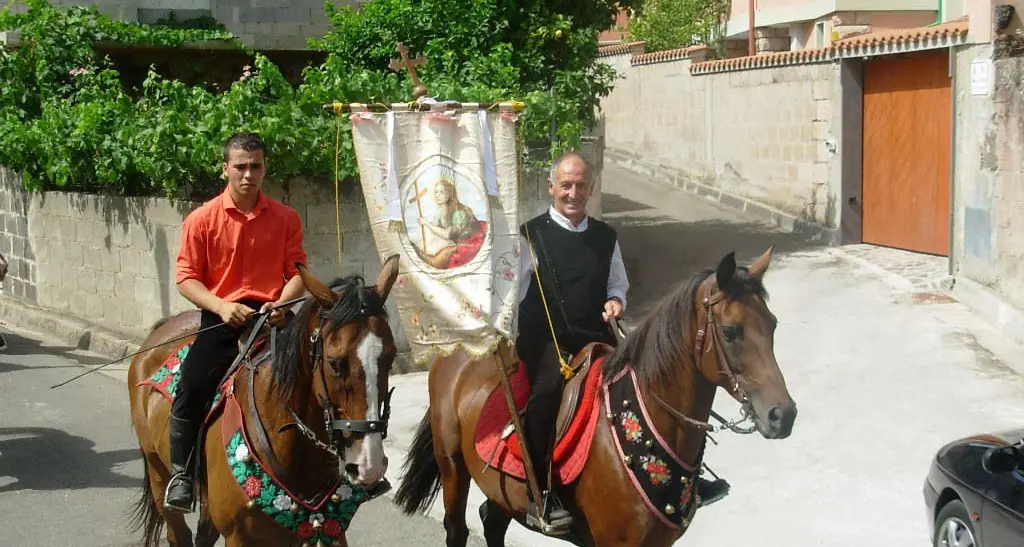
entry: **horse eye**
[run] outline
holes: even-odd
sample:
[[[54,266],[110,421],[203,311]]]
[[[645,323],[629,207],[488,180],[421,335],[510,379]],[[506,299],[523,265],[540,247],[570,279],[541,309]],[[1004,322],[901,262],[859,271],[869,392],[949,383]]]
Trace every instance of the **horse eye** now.
[[[743,338],[743,330],[741,326],[729,326],[727,325],[722,328],[726,343],[727,342],[732,343],[737,341]]]

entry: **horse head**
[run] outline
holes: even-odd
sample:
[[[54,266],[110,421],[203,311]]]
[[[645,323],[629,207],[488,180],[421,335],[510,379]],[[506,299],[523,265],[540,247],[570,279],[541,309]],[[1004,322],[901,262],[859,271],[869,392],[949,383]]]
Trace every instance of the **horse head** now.
[[[374,484],[384,477],[387,466],[383,443],[387,434],[391,393],[388,388],[390,369],[397,350],[386,316],[385,302],[398,274],[398,255],[386,259],[374,286],[363,286],[361,277],[351,276],[325,284],[318,279],[303,265],[297,264],[302,281],[313,298],[300,311],[293,324],[304,339],[304,359],[291,359],[304,370],[313,384],[308,403],[322,414],[324,428],[339,459],[340,471],[353,482],[365,486]],[[275,377],[287,378],[287,374],[279,374],[275,370]]]
[[[724,389],[743,406],[744,412],[752,418],[758,430],[766,439],[784,439],[790,435],[797,413],[796,405],[789,393],[774,353],[774,334],[778,321],[767,305],[767,294],[762,281],[772,259],[773,245],[748,268],[737,267],[734,253],[729,253],[720,261],[713,275],[707,277],[698,289],[697,327],[703,326],[697,333],[697,357],[702,375],[711,383]]]

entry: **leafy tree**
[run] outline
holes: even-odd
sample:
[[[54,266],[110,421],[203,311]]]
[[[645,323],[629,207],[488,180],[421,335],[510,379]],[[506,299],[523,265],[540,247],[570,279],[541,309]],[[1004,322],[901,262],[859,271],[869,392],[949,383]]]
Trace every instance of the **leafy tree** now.
[[[16,15],[0,10],[0,30],[18,30],[22,45],[0,51],[0,164],[20,171],[27,187],[105,191],[131,195],[162,193],[171,196],[206,195],[220,187],[218,147],[231,132],[241,129],[260,131],[274,156],[271,175],[282,179],[297,175],[331,175],[335,165],[336,123],[341,129],[340,177],[358,177],[347,118],[325,114],[321,105],[331,102],[404,102],[410,98],[407,75],[387,68],[399,40],[429,59],[420,76],[437,99],[472,101],[521,100],[528,106],[524,130],[529,141],[555,154],[579,143],[580,136],[593,121],[601,98],[609,92],[616,73],[596,60],[598,32],[612,25],[615,5],[608,0],[571,1],[567,0],[373,0],[360,11],[325,4],[333,29],[310,45],[329,53],[323,64],[306,68],[302,84],[292,87],[273,63],[258,53],[229,89],[214,92],[201,85],[188,85],[150,71],[139,93],[128,94],[122,87],[116,67],[93,48],[94,43],[113,42],[179,47],[186,42],[221,40],[245,48],[227,31],[142,25],[112,21],[92,7],[55,8],[44,0],[27,0],[29,13]]]
[[[731,9],[731,0],[646,0],[642,8],[630,18],[628,32],[632,40],[645,41],[645,51],[657,51],[687,47],[700,44],[706,44],[714,47],[721,38],[724,30],[724,24]]]

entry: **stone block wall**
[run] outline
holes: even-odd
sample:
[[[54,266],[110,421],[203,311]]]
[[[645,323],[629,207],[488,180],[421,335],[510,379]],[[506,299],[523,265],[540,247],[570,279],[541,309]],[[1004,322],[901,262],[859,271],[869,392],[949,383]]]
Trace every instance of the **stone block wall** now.
[[[3,297],[79,319],[139,341],[158,319],[194,307],[178,294],[174,277],[176,257],[179,251],[182,220],[200,203],[153,198],[131,198],[51,191],[30,194],[22,188],[20,176],[8,169],[0,167],[0,252],[10,261],[10,272],[3,284]],[[303,222],[305,246],[311,271],[325,282],[342,274],[358,273],[371,282],[377,277],[381,266],[358,183],[343,183],[339,190],[340,216],[342,239],[342,266],[339,271],[334,182],[299,178],[283,184],[268,179],[264,191],[295,209]],[[521,205],[524,219],[545,210],[550,200],[546,189],[547,170],[537,169],[525,173]],[[596,166],[601,166],[601,139],[592,137],[580,152]],[[401,352],[409,349],[400,325],[395,323],[395,336]],[[599,208],[599,196],[590,206]],[[392,303],[390,313],[398,313]]]
[[[90,1],[60,0],[48,0],[55,5],[95,5],[101,12],[115,19],[151,23],[165,17],[173,11],[179,20],[202,15],[211,15],[249,46],[257,50],[306,49],[306,38],[323,36],[329,28],[323,2],[316,0],[94,0]],[[334,6],[363,4],[361,0],[335,0]],[[22,11],[26,9],[22,4],[15,4],[14,11]]]
[[[36,251],[29,237],[28,222],[29,198],[21,189],[21,178],[8,170],[0,168],[0,252],[9,262],[8,274],[0,289],[5,295],[20,299],[30,303],[38,303]]]
[[[986,44],[963,49],[956,54],[956,96],[954,186],[954,238],[951,256],[954,272],[989,288],[1019,310],[1024,310],[1024,185],[1020,182],[1024,168],[1024,95],[1019,83],[1024,76],[1024,57],[994,58],[993,46]],[[971,68],[974,61],[990,64],[992,84],[987,95],[974,95],[971,88]]]
[[[684,58],[648,63],[646,57],[665,54],[659,53],[636,56],[631,63],[629,54],[601,59],[616,68],[622,77],[610,95],[601,102],[608,156],[665,179],[678,186],[697,185],[731,194],[721,198],[751,200],[796,218],[830,229],[838,226],[837,202],[840,183],[836,136],[840,135],[841,97],[838,64],[824,62],[753,68],[729,68],[706,73],[691,73],[691,59]]]

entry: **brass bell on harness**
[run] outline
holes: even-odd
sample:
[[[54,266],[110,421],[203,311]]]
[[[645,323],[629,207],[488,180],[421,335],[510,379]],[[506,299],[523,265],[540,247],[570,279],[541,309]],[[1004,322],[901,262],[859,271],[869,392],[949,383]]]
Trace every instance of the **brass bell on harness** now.
[[[653,447],[653,440],[651,439],[647,439],[649,440],[645,441],[645,447],[649,449]]]
[[[246,504],[247,509],[252,509],[255,505],[255,500],[250,499]]]
[[[292,503],[290,507],[290,511],[293,513],[297,513],[299,509],[299,506],[296,504],[298,503]]]
[[[670,504],[669,504],[665,506],[665,510],[666,514],[670,515],[674,514],[676,510],[674,506]]]
[[[628,409],[630,405],[630,402],[627,400],[623,400],[622,402],[622,406],[624,409]]]
[[[627,466],[633,465],[632,464],[633,459],[632,456],[627,454],[626,456],[625,454],[624,461]]]
[[[340,500],[340,496],[337,494],[333,494],[331,497],[331,501],[334,503],[338,503]]]

